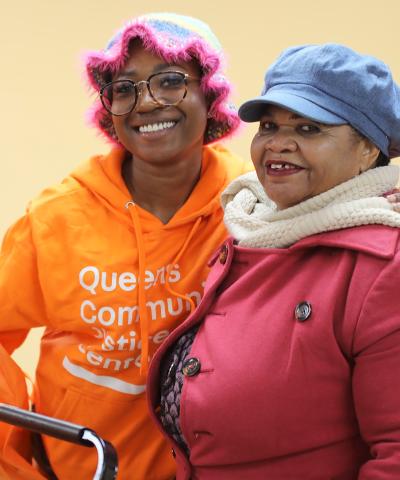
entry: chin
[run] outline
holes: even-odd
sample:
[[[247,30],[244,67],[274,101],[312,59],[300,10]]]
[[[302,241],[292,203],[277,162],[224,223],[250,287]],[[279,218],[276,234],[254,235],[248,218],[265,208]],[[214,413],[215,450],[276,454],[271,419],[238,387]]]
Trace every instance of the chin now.
[[[266,192],[268,197],[275,203],[279,211],[280,210],[281,210],[289,208],[301,202],[303,200],[295,200],[291,201],[286,198],[282,200],[282,197],[278,198],[276,196],[272,195],[268,195],[268,192]]]
[[[161,148],[157,146],[149,146],[149,148],[142,149],[138,150],[137,148],[132,151],[132,154],[134,158],[136,157],[142,159],[143,161],[147,161],[153,163],[163,163],[175,157],[179,152],[179,150],[172,148]]]

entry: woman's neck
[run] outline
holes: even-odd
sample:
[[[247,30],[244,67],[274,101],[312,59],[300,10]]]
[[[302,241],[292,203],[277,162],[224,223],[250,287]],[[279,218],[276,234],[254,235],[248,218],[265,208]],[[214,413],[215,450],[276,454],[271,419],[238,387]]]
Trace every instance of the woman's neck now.
[[[173,163],[160,165],[143,161],[139,159],[127,158],[122,165],[122,176],[134,202],[157,217],[165,224],[170,220],[179,209],[186,201],[200,178],[202,157],[201,151],[197,157]]]

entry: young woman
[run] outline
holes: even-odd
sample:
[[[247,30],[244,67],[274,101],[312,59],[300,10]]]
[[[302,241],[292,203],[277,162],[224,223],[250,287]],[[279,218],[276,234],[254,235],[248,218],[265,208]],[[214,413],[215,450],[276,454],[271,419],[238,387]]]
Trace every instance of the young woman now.
[[[207,260],[226,236],[219,195],[232,179],[248,170],[245,164],[216,142],[232,134],[240,123],[237,114],[228,102],[230,85],[223,74],[223,55],[218,41],[207,25],[195,19],[173,14],[150,14],[128,21],[103,51],[89,53],[86,60],[87,75],[91,86],[99,95],[91,113],[92,123],[113,143],[109,155],[92,157],[61,183],[45,191],[31,203],[26,213],[6,234],[0,259],[0,342],[9,354],[22,343],[31,327],[46,326],[36,378],[35,408],[38,412],[87,426],[112,443],[118,451],[121,479],[166,480],[174,477],[175,468],[169,445],[149,419],[145,389],[148,362],[161,343],[200,301],[208,271]],[[96,453],[46,436],[44,444],[51,468],[59,479],[74,479],[79,466],[79,479],[91,479],[95,470]],[[18,479],[12,455],[4,455],[1,461],[10,468],[10,479]]]

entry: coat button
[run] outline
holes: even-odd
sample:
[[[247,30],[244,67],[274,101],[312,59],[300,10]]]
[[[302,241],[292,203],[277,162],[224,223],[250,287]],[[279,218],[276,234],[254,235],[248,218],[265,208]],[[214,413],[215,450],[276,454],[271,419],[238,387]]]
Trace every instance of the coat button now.
[[[171,453],[174,459],[175,457],[176,459],[176,453],[174,449],[171,449]]]
[[[225,264],[227,259],[228,253],[228,248],[226,244],[224,244],[221,248],[219,256],[219,260],[221,264]]]
[[[307,301],[303,301],[298,304],[295,309],[295,315],[296,319],[300,322],[303,322],[309,318],[312,312],[312,310],[311,303]]]
[[[182,371],[185,376],[193,376],[197,374],[200,370],[201,366],[200,360],[194,357],[186,360],[183,364]]]

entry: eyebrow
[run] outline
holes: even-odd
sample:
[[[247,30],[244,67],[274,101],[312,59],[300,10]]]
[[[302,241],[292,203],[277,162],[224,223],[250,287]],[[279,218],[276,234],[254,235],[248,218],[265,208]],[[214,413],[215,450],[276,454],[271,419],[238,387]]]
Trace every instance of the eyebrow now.
[[[170,64],[166,63],[162,63],[155,66],[153,70],[153,73],[157,73],[167,68],[183,68],[178,65]],[[138,74],[136,70],[134,69],[129,69],[127,70],[123,70],[119,71],[115,78],[120,78],[121,76],[128,77],[136,77]]]

